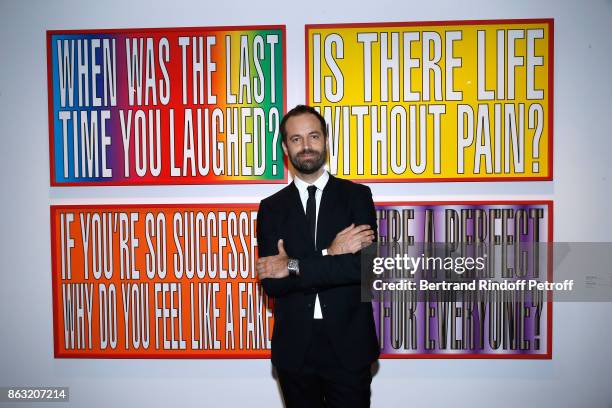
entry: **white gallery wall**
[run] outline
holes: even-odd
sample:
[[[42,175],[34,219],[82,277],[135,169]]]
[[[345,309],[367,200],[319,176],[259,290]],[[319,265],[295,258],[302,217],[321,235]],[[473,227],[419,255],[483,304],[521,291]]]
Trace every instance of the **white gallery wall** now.
[[[185,27],[229,25],[284,24],[287,28],[287,107],[304,102],[304,24],[321,23],[539,18],[555,18],[554,137],[554,182],[513,182],[370,184],[376,200],[445,200],[554,199],[554,241],[612,241],[612,220],[609,209],[612,193],[612,0],[585,1],[555,0],[543,1],[453,0],[356,2],[347,0],[313,0],[308,2],[231,0],[209,2],[192,0],[76,1],[0,1],[0,172],[2,195],[0,218],[0,386],[70,386],[70,406],[105,407],[123,406],[176,407],[214,406],[223,407],[281,407],[282,403],[269,360],[99,359],[54,359],[53,354],[49,205],[80,203],[181,203],[256,202],[279,189],[279,185],[207,186],[88,187],[50,188],[47,105],[46,29],[79,29]],[[560,303],[553,306],[553,360],[382,360],[372,385],[374,407],[431,407],[454,406],[487,407],[612,407],[612,303]],[[578,276],[589,271],[576,270]]]

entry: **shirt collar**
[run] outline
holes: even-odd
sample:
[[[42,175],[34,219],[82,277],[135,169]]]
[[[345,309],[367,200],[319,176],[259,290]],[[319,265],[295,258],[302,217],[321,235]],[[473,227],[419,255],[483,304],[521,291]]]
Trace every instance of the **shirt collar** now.
[[[317,189],[322,191],[326,185],[329,179],[329,174],[326,169],[319,178],[311,184],[308,183],[299,178],[297,175],[294,178],[294,182],[296,187],[301,194],[305,194],[309,185],[316,185]]]

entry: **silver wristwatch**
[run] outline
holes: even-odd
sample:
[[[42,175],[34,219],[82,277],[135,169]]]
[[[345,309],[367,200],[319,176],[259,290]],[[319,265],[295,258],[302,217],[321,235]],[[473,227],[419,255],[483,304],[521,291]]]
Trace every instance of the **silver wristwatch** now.
[[[298,276],[300,275],[299,264],[299,260],[297,259],[289,258],[288,261],[287,267],[289,274],[289,276]]]

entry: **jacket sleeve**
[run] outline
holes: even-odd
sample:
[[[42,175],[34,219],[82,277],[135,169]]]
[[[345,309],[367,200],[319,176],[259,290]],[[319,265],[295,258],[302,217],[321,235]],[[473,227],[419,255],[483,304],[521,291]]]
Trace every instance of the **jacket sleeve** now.
[[[298,280],[302,289],[323,288],[335,286],[361,283],[361,251],[354,254],[346,254],[331,256],[315,256],[304,259],[300,259],[300,276]],[[353,221],[356,225],[369,224],[377,237],[377,229],[376,214],[371,192],[368,186],[360,186],[357,191],[353,200],[351,200],[353,208]]]
[[[277,225],[274,221],[271,210],[264,199],[260,204],[257,216],[257,237],[258,253],[259,257],[273,256],[278,254],[278,249],[277,244],[280,237]],[[264,292],[270,297],[274,298],[281,297],[290,293],[301,290],[298,279],[288,276],[288,277],[276,279],[268,278],[262,279],[261,282]]]

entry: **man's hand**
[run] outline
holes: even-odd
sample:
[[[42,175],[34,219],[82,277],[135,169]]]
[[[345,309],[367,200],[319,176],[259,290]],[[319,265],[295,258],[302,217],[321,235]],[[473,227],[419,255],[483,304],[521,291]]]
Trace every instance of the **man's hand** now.
[[[287,267],[288,261],[288,257],[284,249],[283,239],[280,239],[277,244],[279,254],[277,255],[259,258],[256,264],[256,268],[260,281],[261,279],[270,278],[275,279],[287,277],[289,274]]]
[[[352,223],[351,225],[338,233],[328,249],[328,255],[338,255],[352,253],[354,254],[374,241],[374,232],[368,224],[356,226]]]

